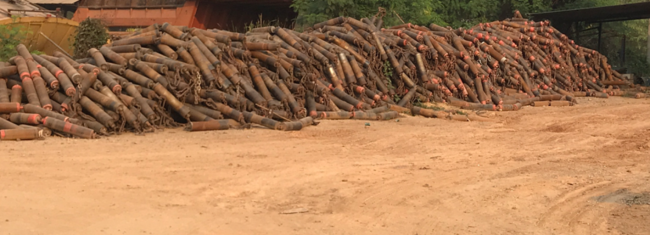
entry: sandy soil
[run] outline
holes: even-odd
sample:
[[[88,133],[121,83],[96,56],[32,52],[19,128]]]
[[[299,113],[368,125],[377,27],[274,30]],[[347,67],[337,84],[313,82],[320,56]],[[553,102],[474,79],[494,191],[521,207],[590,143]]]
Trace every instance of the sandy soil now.
[[[608,99],[580,99],[580,105],[571,107],[525,108],[518,112],[500,112],[494,114],[499,123],[467,123],[405,116],[398,121],[372,122],[368,128],[363,121],[323,121],[320,125],[291,133],[258,129],[190,133],[177,129],[142,136],[126,135],[97,140],[50,138],[44,141],[0,142],[0,234],[377,234],[650,234],[650,101],[616,97]]]

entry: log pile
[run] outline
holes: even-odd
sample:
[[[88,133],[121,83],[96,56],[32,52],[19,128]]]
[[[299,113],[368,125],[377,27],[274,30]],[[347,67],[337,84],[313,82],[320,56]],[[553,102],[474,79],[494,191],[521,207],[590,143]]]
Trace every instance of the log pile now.
[[[517,13],[513,19],[480,24],[470,29],[451,29],[432,24],[427,27],[410,24],[382,28],[382,18],[362,19],[339,17],[315,25],[304,33],[272,26],[256,28],[245,34],[219,30],[205,30],[165,24],[156,24],[96,49],[89,49],[87,58],[74,60],[61,53],[50,55],[32,55],[23,44],[17,47],[18,56],[0,64],[0,124],[2,139],[23,139],[38,138],[53,132],[60,135],[87,138],[127,131],[148,132],[160,128],[187,125],[188,131],[218,130],[246,127],[253,124],[276,130],[299,130],[314,123],[314,119],[344,119],[387,120],[396,118],[401,113],[456,120],[468,117],[455,117],[449,112],[421,108],[413,104],[421,102],[445,102],[463,109],[513,111],[526,105],[543,106],[563,106],[575,103],[574,97],[587,96],[606,98],[610,95],[630,95],[619,88],[629,85],[607,62],[607,58],[593,50],[578,46],[546,22],[534,22],[524,19]]]

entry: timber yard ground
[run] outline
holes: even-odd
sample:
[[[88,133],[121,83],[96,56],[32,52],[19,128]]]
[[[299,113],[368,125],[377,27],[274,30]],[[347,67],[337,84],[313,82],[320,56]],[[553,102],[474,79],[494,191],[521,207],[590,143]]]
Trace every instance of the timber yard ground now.
[[[94,140],[51,138],[41,141],[2,142],[0,162],[0,234],[357,234],[650,234],[650,100],[613,97],[609,99],[580,98],[578,106],[566,107],[525,108],[516,112],[496,112],[493,116],[499,123],[461,122],[405,116],[396,121],[372,122],[367,128],[364,121],[324,121],[319,125],[296,132],[286,132],[257,129],[189,133],[177,128],[140,136],[129,134]]]

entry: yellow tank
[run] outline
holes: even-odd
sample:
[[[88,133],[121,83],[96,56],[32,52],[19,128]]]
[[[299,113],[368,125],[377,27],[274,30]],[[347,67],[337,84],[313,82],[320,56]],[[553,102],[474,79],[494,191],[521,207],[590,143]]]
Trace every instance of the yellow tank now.
[[[75,31],[79,25],[79,23],[74,21],[62,18],[46,17],[19,17],[21,18],[11,19],[11,18],[0,20],[0,25],[21,25],[32,32],[22,43],[27,46],[31,50],[37,50],[51,55],[56,50],[62,50],[49,41],[51,40],[63,49],[66,53],[73,54],[74,50],[72,46]]]

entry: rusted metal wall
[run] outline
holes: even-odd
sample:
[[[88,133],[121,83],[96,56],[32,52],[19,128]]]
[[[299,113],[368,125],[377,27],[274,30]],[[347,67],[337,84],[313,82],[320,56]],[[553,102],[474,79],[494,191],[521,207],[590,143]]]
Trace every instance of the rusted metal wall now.
[[[73,19],[79,22],[89,17],[103,19],[107,26],[112,28],[137,27],[144,27],[152,24],[168,22],[174,25],[180,25],[194,27],[203,29],[210,28],[226,29],[236,31],[244,31],[246,25],[259,20],[260,14],[265,22],[272,21],[274,26],[277,22],[286,27],[290,26],[296,16],[290,7],[291,1],[287,0],[268,0],[264,1],[246,0],[241,1],[219,0],[215,1],[201,0],[82,0]]]
[[[167,22],[176,25],[189,25],[196,10],[197,1],[193,0],[98,0],[87,0],[82,2],[74,16],[73,20],[80,22],[88,17],[102,19],[108,27],[142,27],[157,23],[161,24]],[[181,1],[183,5],[178,6]],[[109,5],[99,5],[104,3]]]

